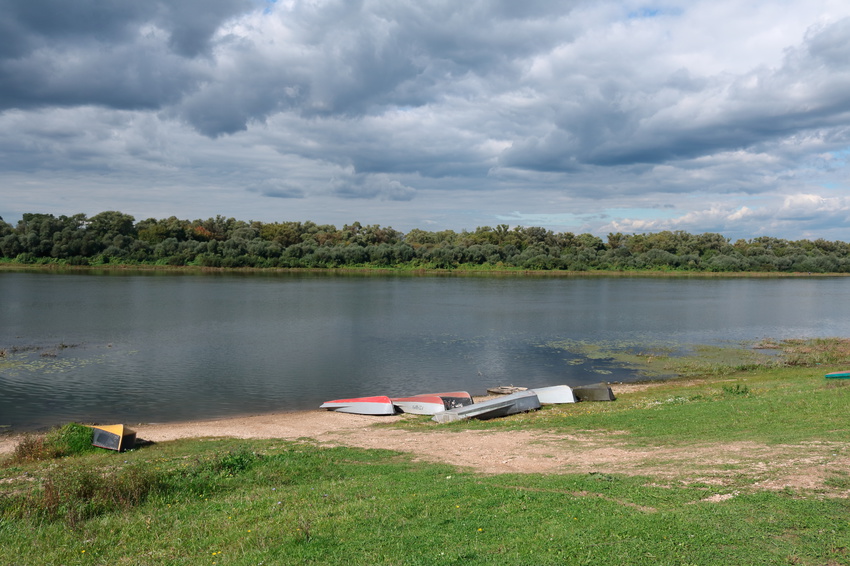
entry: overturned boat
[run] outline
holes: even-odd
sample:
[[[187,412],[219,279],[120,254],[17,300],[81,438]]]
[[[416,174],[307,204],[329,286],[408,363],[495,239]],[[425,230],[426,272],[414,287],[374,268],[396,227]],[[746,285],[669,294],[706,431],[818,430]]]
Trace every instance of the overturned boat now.
[[[93,430],[92,441],[92,445],[98,447],[113,450],[120,452],[134,448],[136,441],[136,432],[126,427],[122,424],[104,426],[94,425],[89,425]]]
[[[488,419],[507,416],[539,409],[541,405],[537,395],[532,391],[522,391],[467,406],[458,407],[435,414],[431,419],[437,422],[444,423],[471,418]]]
[[[389,397],[385,396],[374,396],[370,397],[365,397],[327,401],[319,407],[337,412],[368,415],[392,415],[396,413],[396,408]]]
[[[394,406],[402,412],[411,414],[428,415],[432,415],[447,410],[443,400],[440,396],[423,394],[408,397],[396,398],[390,398]]]
[[[611,387],[604,383],[598,383],[596,384],[585,385],[573,387],[573,393],[578,401],[614,401],[616,398]]]
[[[405,413],[425,415],[433,415],[451,409],[458,407],[467,406],[473,404],[473,400],[470,394],[464,391],[457,391],[453,392],[447,392],[419,394],[407,397],[395,398],[391,398],[394,405],[400,410]]]
[[[537,395],[539,400],[542,405],[547,404],[559,404],[574,403],[577,401],[572,388],[566,385],[556,385],[552,386],[530,389]]]
[[[825,375],[825,378],[830,379],[850,379],[850,370],[841,371],[837,372],[829,373]]]

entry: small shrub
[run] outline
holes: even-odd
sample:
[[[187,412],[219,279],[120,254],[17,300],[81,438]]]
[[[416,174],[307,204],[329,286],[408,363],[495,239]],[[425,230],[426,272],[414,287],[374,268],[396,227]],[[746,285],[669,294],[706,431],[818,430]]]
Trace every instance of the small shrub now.
[[[12,455],[11,462],[16,463],[26,461],[31,461],[49,459],[58,457],[55,452],[49,451],[49,449],[45,444],[43,437],[29,435],[25,435],[16,446]]]

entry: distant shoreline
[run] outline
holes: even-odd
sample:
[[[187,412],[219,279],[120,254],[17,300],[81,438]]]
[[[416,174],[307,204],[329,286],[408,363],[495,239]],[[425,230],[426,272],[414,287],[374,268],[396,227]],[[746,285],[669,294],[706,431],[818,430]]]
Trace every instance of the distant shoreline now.
[[[707,278],[800,278],[849,277],[850,273],[768,272],[722,272],[643,270],[616,271],[604,270],[573,271],[565,270],[487,269],[423,269],[348,267],[316,268],[238,267],[173,266],[142,264],[117,264],[80,266],[61,264],[22,264],[7,262],[0,262],[0,271],[79,272],[147,272],[213,274],[239,273],[244,274],[318,274],[341,275],[400,275],[423,276],[494,276],[576,278],[609,277]]]

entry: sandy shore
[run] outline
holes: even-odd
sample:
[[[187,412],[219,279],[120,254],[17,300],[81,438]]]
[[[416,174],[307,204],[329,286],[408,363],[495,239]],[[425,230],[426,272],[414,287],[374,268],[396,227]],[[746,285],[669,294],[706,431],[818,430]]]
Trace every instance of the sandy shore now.
[[[411,453],[420,459],[446,462],[490,473],[548,471],[567,466],[578,466],[584,470],[590,462],[585,454],[579,454],[573,449],[565,449],[562,436],[555,436],[535,431],[446,431],[433,430],[418,432],[373,427],[378,423],[396,422],[410,417],[405,415],[387,416],[373,416],[349,414],[322,410],[314,410],[184,422],[158,423],[123,423],[137,432],[137,437],[154,443],[189,438],[218,437],[305,440],[325,445],[343,445],[366,448],[381,448]],[[0,437],[0,454],[11,453],[19,440],[15,435]],[[596,456],[604,461],[617,456],[617,449],[607,455],[597,452]],[[619,394],[641,385],[623,385],[614,390]],[[598,435],[588,435],[583,442],[599,441]],[[479,402],[492,397],[476,397],[474,401]],[[550,441],[560,446],[548,446]],[[598,451],[611,448],[597,447]]]
[[[155,424],[126,424],[137,432],[137,437],[155,443],[180,439],[220,437],[301,440],[332,446],[344,445],[365,448],[380,448],[412,453],[419,459],[447,462],[491,473],[544,471],[552,469],[563,461],[545,458],[529,448],[536,440],[541,440],[540,432],[488,432],[480,431],[442,432],[438,431],[414,432],[393,429],[375,428],[373,424],[393,422],[408,418],[404,415],[390,416],[368,416],[317,410],[197,421]],[[0,440],[0,454],[13,452],[20,437],[8,436]]]
[[[387,449],[410,454],[414,459],[446,463],[485,473],[579,473],[600,472],[682,479],[689,476],[704,483],[722,485],[725,475],[749,473],[762,489],[802,488],[821,488],[832,470],[850,468],[850,452],[846,452],[846,443],[809,443],[791,446],[770,446],[747,442],[681,447],[628,447],[622,434],[596,431],[582,431],[572,434],[538,430],[441,430],[438,426],[422,432],[372,426],[377,423],[396,422],[410,417],[404,415],[390,416],[369,416],[315,410],[231,418],[156,424],[125,423],[136,431],[139,438],[157,443],[180,439],[220,437],[301,440],[324,446],[344,446]],[[12,452],[20,437],[0,435],[0,455]],[[613,386],[616,395],[651,387],[653,384],[626,384]]]
[[[544,449],[547,436],[539,431],[515,431],[507,432],[489,431],[413,432],[393,429],[375,428],[373,424],[393,422],[409,418],[405,415],[387,416],[373,416],[349,414],[323,410],[313,410],[183,422],[155,423],[123,423],[137,432],[137,437],[154,443],[189,438],[220,437],[297,440],[302,439],[329,445],[344,445],[368,448],[383,448],[413,453],[423,459],[449,462],[489,472],[541,471],[554,469],[567,463],[587,462],[586,455],[578,457],[573,450],[557,449],[564,454],[553,457]],[[19,435],[0,436],[0,454],[11,453],[19,440]],[[618,384],[612,386],[617,395],[646,388],[649,384]],[[478,402],[492,398],[492,395],[473,398]]]

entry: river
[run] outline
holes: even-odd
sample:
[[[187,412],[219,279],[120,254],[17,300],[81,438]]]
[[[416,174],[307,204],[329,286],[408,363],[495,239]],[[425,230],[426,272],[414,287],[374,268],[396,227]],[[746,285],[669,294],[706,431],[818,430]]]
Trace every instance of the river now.
[[[753,278],[566,277],[357,275],[258,273],[109,272],[104,273],[0,272],[0,381],[0,428],[27,431],[66,422],[163,422],[316,408],[324,400],[365,395],[402,395],[441,390],[464,390],[480,395],[490,386],[508,384],[531,386],[636,380],[640,376],[610,359],[589,359],[568,344],[582,342],[609,346],[720,344],[755,340],[850,335],[850,280],[841,277]]]

